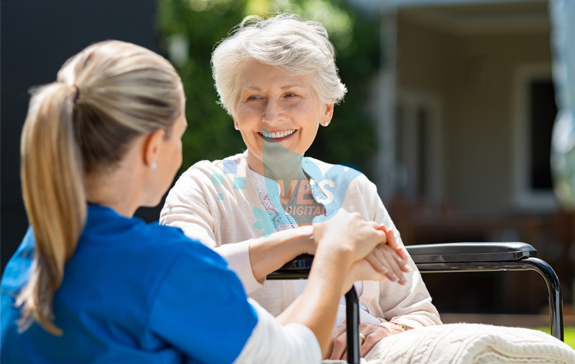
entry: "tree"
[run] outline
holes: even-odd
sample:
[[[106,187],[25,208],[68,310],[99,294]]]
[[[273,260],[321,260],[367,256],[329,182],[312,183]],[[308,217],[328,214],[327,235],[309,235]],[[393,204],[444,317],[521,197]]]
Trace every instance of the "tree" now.
[[[304,18],[317,20],[325,26],[335,47],[340,74],[349,91],[344,101],[336,107],[333,120],[329,128],[321,128],[317,138],[307,154],[331,163],[350,163],[358,166],[367,173],[376,148],[373,122],[365,110],[371,87],[370,83],[379,66],[379,41],[377,20],[354,12],[345,4],[338,1],[318,0],[159,0],[158,26],[166,53],[176,66],[182,78],[187,99],[186,114],[189,126],[183,138],[184,150],[183,171],[200,159],[219,159],[241,152],[246,148],[230,117],[217,102],[218,98],[210,68],[210,57],[215,45],[248,15],[270,16],[278,12],[288,12],[298,14]]]

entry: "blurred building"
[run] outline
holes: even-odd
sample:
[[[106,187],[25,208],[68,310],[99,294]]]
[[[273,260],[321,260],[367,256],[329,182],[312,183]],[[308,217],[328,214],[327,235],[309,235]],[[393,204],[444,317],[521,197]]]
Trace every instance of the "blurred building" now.
[[[575,267],[575,214],[562,210],[554,195],[550,164],[551,136],[557,110],[552,75],[551,28],[547,1],[487,0],[397,0],[384,1],[354,0],[358,6],[382,12],[382,67],[374,109],[379,121],[379,187],[406,244],[463,241],[525,241],[537,248],[539,256],[551,264],[560,277],[566,303],[573,302]],[[476,309],[522,312],[535,312],[547,303],[545,286],[536,274],[487,275],[489,281],[471,276],[452,281],[453,285],[470,286],[489,302],[489,295],[507,298],[494,308],[495,303],[466,302],[465,294],[457,294],[462,301],[446,308],[456,310],[463,306],[476,305]],[[437,285],[440,293],[448,278],[425,278],[429,285]]]

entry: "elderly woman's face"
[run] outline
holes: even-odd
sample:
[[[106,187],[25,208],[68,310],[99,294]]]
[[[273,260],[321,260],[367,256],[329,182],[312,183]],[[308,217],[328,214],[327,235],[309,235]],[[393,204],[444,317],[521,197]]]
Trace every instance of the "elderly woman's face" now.
[[[312,86],[311,76],[290,74],[277,67],[265,65],[253,61],[248,63],[242,77],[242,81],[239,99],[234,120],[241,133],[250,153],[259,160],[263,160],[262,154],[264,138],[272,138],[291,151],[302,155],[308,150],[315,138],[320,124],[326,126],[330,121],[333,114],[333,103],[329,104],[322,102]]]

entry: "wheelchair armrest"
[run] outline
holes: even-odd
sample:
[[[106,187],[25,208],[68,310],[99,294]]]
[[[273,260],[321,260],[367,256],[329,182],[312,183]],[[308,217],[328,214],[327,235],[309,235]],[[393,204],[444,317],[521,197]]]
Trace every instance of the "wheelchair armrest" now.
[[[519,260],[528,257],[537,257],[537,250],[530,245],[525,243],[517,242],[492,243],[488,242],[474,243],[468,243],[450,243],[430,244],[406,246],[407,251],[411,256],[415,263],[464,262],[483,262],[512,261]]]
[[[406,246],[408,252],[416,264],[421,263],[444,263],[467,262],[487,262],[514,261],[529,257],[537,257],[537,250],[528,244],[519,242],[492,243],[488,242],[470,243],[447,243],[416,245]],[[313,255],[304,254],[299,256],[288,262],[284,266],[268,276],[268,279],[281,279],[286,276],[295,277],[294,273],[300,277],[309,273],[313,260]]]
[[[303,254],[296,257],[282,266],[283,267],[278,270],[282,270],[305,269],[311,269],[311,266],[313,262],[314,256],[312,255],[307,254]]]
[[[303,279],[307,278],[313,262],[313,255],[303,254],[286,263],[279,269],[274,272],[270,273],[267,277],[267,279],[275,280],[292,279]]]

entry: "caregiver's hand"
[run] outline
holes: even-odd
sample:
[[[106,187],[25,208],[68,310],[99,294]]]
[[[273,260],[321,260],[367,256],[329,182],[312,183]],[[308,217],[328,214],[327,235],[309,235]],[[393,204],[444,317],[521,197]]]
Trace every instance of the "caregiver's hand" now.
[[[369,263],[366,259],[361,259],[352,265],[346,278],[341,293],[342,296],[346,294],[351,288],[355,282],[364,280],[381,281],[389,278],[386,275],[374,269],[373,265]]]
[[[350,213],[341,208],[337,214],[322,222],[317,222],[313,224],[313,232],[314,240],[320,244],[334,249],[347,251],[351,256],[355,262],[364,258],[373,251],[376,246],[387,242],[387,236],[386,232],[377,229],[381,226],[374,222],[367,222],[363,220],[360,214],[356,212]]]
[[[387,337],[404,332],[404,330],[399,326],[390,322],[385,322],[377,325],[361,322],[360,325],[360,333],[366,338],[361,344],[361,357],[364,357],[378,342]],[[324,359],[337,360],[347,360],[346,345],[347,347],[346,336],[346,321],[344,321],[333,333],[328,351]]]

